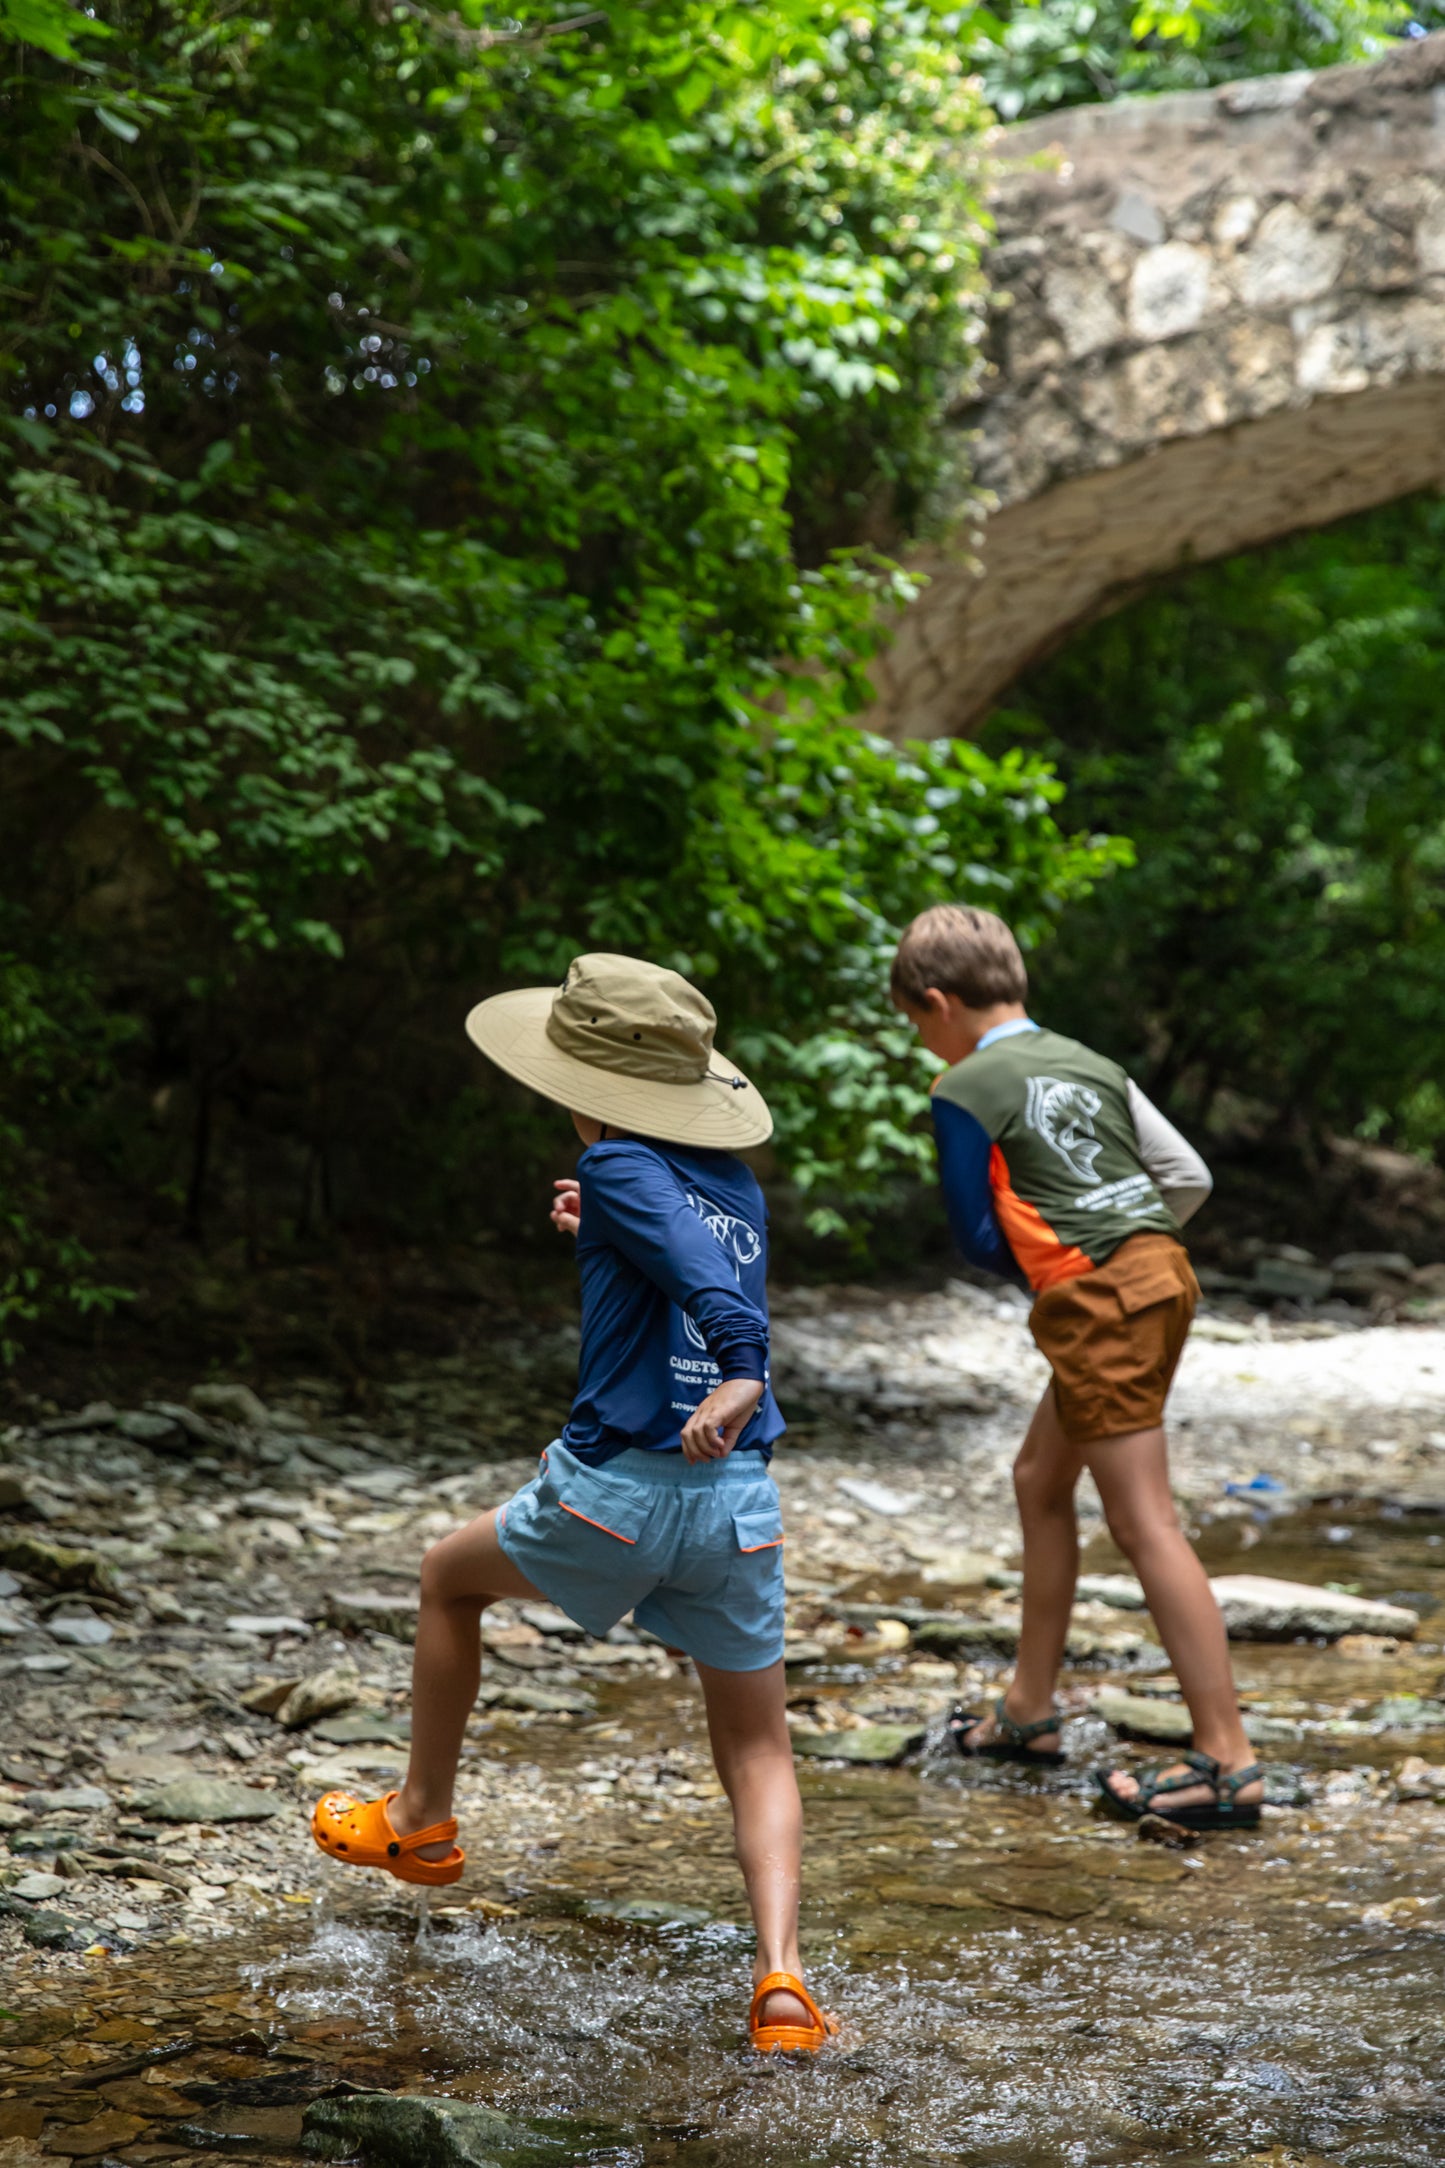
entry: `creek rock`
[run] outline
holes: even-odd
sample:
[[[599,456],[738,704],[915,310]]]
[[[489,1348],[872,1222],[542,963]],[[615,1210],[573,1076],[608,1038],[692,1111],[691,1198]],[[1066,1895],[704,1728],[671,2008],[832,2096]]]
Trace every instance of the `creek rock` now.
[[[560,1687],[546,1688],[510,1685],[495,1691],[489,1699],[490,1705],[515,1711],[547,1715],[588,1715],[596,1712],[596,1702],[584,1693]]]
[[[25,1795],[23,1804],[31,1813],[44,1815],[56,1812],[100,1813],[109,1809],[112,1803],[110,1795],[100,1787],[83,1785],[64,1788],[32,1790]]]
[[[312,1726],[313,1736],[335,1745],[369,1744],[402,1745],[409,1739],[411,1727],[410,1717],[389,1715],[379,1711],[359,1710],[329,1717]]]
[[[334,1592],[326,1598],[325,1623],[341,1629],[360,1629],[381,1632],[401,1641],[410,1641],[414,1638],[419,1605],[418,1596],[378,1591]]]
[[[65,1887],[65,1877],[41,1870],[30,1870],[20,1875],[10,1886],[10,1894],[31,1903],[42,1902],[60,1895]]]
[[[116,1416],[113,1427],[116,1432],[133,1443],[163,1452],[183,1448],[187,1442],[186,1433],[170,1416],[150,1411],[124,1411]]]
[[[45,1629],[51,1638],[63,1644],[86,1647],[102,1647],[113,1639],[114,1629],[107,1621],[90,1611],[52,1616],[46,1623]]]
[[[312,1629],[308,1622],[290,1615],[278,1614],[274,1615],[237,1615],[226,1618],[226,1630],[229,1635],[240,1638],[271,1639],[285,1637],[308,1637]]]
[[[30,1534],[0,1538],[0,1564],[52,1588],[105,1596],[113,1600],[124,1601],[110,1566],[98,1553],[51,1542]]]
[[[246,1429],[261,1430],[269,1427],[272,1418],[266,1406],[251,1388],[241,1383],[214,1381],[194,1386],[189,1396],[191,1406],[204,1414],[235,1423]]]
[[[331,1717],[354,1706],[359,1696],[360,1682],[354,1671],[332,1668],[308,1676],[297,1683],[275,1712],[282,1729],[290,1731],[301,1730],[321,1719]]]
[[[1281,1257],[1261,1257],[1254,1262],[1251,1285],[1261,1294],[1307,1303],[1323,1301],[1329,1296],[1333,1285],[1333,1275],[1329,1269]]]
[[[24,1939],[35,1948],[57,1951],[84,1949],[96,1940],[96,1930],[65,1915],[38,1908],[5,1892],[0,1894],[0,1918],[7,1917],[15,1920]]]
[[[1136,1579],[1127,1575],[1082,1575],[1076,1585],[1076,1599],[1080,1602],[1100,1603],[1112,1609],[1127,1611],[1139,1611],[1147,1608],[1142,1587]],[[1020,1590],[1024,1581],[1021,1571],[1006,1569],[995,1569],[988,1574],[987,1586],[1002,1590]]]
[[[1412,1695],[1400,1695],[1383,1700],[1370,1712],[1373,1723],[1390,1731],[1445,1731],[1445,1702]]]
[[[794,1731],[792,1741],[795,1754],[805,1758],[835,1760],[864,1765],[894,1766],[921,1745],[927,1733],[924,1725],[878,1724],[826,1733]]]
[[[1445,1765],[1427,1763],[1422,1757],[1413,1755],[1406,1758],[1396,1773],[1396,1795],[1402,1801],[1422,1800],[1445,1801]]]
[[[710,1924],[715,1915],[704,1907],[663,1900],[641,1898],[633,1899],[604,1897],[584,1900],[581,1910],[585,1917],[611,1920],[621,1924],[663,1928],[674,1926],[701,1926]]]
[[[369,2168],[464,2168],[561,2168],[577,2156],[561,2138],[554,2138],[476,2102],[406,2094],[361,2093],[312,2101],[303,2117],[302,2149],[314,2157],[339,2161],[360,2155]]]
[[[1301,1637],[1335,1640],[1348,1634],[1366,1633],[1408,1639],[1415,1635],[1419,1622],[1415,1612],[1405,1607],[1309,1585],[1248,1574],[1216,1577],[1211,1584],[1231,1638],[1247,1640],[1285,1640]]]
[[[1111,1687],[1097,1691],[1092,1704],[1092,1709],[1122,1737],[1173,1745],[1188,1745],[1192,1740],[1192,1719],[1184,1703],[1128,1693]]]
[[[163,1784],[133,1801],[134,1812],[147,1821],[214,1823],[268,1819],[286,1811],[286,1801],[277,1794],[228,1780],[197,1775]]]

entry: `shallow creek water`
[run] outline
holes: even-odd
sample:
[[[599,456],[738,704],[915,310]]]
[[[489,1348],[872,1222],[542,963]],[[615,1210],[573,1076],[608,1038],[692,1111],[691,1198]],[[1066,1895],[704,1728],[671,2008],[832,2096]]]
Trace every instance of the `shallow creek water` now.
[[[416,1902],[318,1860],[310,1899],[250,1939],[138,1952],[50,1982],[0,2027],[0,2160],[25,2168],[68,2155],[157,2162],[234,2152],[264,2160],[297,2160],[304,2103],[339,2084],[447,2093],[550,2122],[559,2161],[698,2168],[1066,2168],[1222,2168],[1225,2163],[1401,2168],[1443,2160],[1445,1806],[1395,1802],[1387,1773],[1410,1752],[1445,1761],[1441,1733],[1382,1731],[1364,1716],[1387,1696],[1430,1696],[1440,1683],[1443,1612],[1434,1612],[1416,1646],[1364,1660],[1313,1645],[1239,1647],[1241,1695],[1277,1732],[1260,1750],[1284,1799],[1303,1770],[1339,1772],[1310,1806],[1271,1812],[1262,1831],[1168,1851],[1098,1815],[1090,1772],[1116,1745],[1097,1719],[1071,1723],[1069,1769],[1048,1774],[965,1764],[937,1753],[901,1769],[803,1768],[808,1843],[804,1947],[814,1989],[842,2018],[839,2042],[813,2065],[760,2065],[741,2045],[751,1944],[720,1802],[657,1822],[580,1804],[573,1830],[503,1883],[479,1856],[419,1940]],[[1219,1522],[1202,1539],[1210,1563],[1445,1601],[1445,1520],[1331,1506],[1269,1523]],[[582,1755],[590,1735],[639,1751],[702,1724],[695,1694],[683,1678],[608,1687],[599,1728],[517,1732],[508,1751],[531,1763]],[[810,1696],[857,1690],[858,1665],[809,1674]]]

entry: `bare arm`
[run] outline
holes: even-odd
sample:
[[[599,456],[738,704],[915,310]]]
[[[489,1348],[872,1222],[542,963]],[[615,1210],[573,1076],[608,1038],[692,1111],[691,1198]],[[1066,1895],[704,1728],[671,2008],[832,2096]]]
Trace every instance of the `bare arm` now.
[[[1131,1079],[1128,1084],[1128,1102],[1138,1142],[1141,1162],[1154,1181],[1170,1210],[1181,1225],[1194,1215],[1212,1193],[1213,1179],[1209,1169],[1197,1152]]]

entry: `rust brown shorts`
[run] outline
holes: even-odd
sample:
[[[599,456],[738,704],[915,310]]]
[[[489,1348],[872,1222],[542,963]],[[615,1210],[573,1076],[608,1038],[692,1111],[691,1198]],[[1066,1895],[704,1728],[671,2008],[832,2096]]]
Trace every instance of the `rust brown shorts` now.
[[[1085,1443],[1161,1425],[1166,1398],[1194,1315],[1199,1289],[1184,1246],[1165,1234],[1143,1233],[1129,1238],[1093,1271],[1041,1290],[1030,1315],[1031,1335],[1052,1368],[1055,1398],[1062,1428],[1071,1441]]]

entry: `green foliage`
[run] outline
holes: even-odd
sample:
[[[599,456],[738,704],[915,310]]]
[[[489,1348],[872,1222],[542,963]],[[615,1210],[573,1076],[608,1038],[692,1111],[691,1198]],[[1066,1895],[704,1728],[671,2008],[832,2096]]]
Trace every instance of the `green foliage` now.
[[[918,1152],[889,1094],[910,1069],[880,1002],[888,926],[942,892],[987,895],[1039,930],[1112,856],[1060,836],[1041,764],[942,747],[898,757],[852,728],[895,575],[859,545],[912,527],[934,478],[935,415],[978,327],[978,232],[967,147],[984,114],[957,53],[956,20],[905,0],[633,7],[321,11],[305,0],[240,14],[205,0],[101,0],[105,41],[76,65],[28,54],[0,91],[4,251],[0,259],[0,625],[8,655],[0,713],[0,896],[36,903],[35,1000],[64,1029],[50,971],[82,972],[104,1016],[134,1020],[108,1100],[8,1115],[35,1154],[103,1153],[131,1187],[182,1200],[190,1231],[241,1220],[253,1245],[318,1212],[416,1226],[428,1152],[445,1139],[443,1221],[507,1220],[536,1137],[500,1097],[488,1122],[457,1114],[471,1069],[457,1033],[465,1002],[506,979],[554,976],[581,947],[641,950],[694,972],[782,1081],[784,1149],[806,1183],[868,1189]]]
[[[964,50],[981,75],[985,94],[1006,121],[1062,106],[1106,100],[1122,94],[1201,88],[1217,82],[1299,68],[1315,68],[1378,56],[1388,38],[1445,21],[1435,0],[1412,6],[1409,0],[1005,0],[1005,4],[970,12]]]
[[[1138,839],[1138,865],[1071,912],[1067,941],[1045,962],[1042,985],[1051,1018],[1115,1047],[1152,1087],[1206,1112],[1222,1093],[1245,1097],[1284,1123],[1357,1132],[1428,1152],[1445,1146],[1439,1051],[1445,1042],[1445,704],[1445,503],[1433,495],[1184,579],[1091,631],[1026,684],[990,725],[990,738],[1029,743],[1060,758],[1075,809]]]

